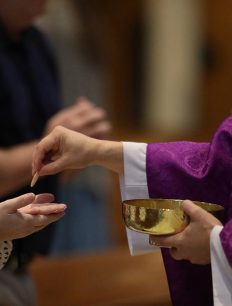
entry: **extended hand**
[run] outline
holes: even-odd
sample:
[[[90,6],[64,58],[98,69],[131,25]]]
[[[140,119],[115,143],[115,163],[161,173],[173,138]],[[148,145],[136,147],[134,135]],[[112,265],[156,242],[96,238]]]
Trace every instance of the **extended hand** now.
[[[24,237],[38,231],[42,229],[49,224],[60,219],[64,215],[64,211],[67,205],[63,204],[49,203],[54,200],[54,196],[50,194],[41,194],[36,196],[32,193],[29,193],[0,203],[0,241],[6,240],[10,240]]]
[[[123,172],[123,150],[122,143],[97,139],[89,137],[80,133],[72,131],[63,127],[58,126],[47,136],[36,145],[33,156],[32,165],[32,176],[37,172],[41,176],[55,174],[68,169],[79,169],[94,165],[102,166],[116,172],[121,175]]]
[[[94,145],[97,141],[97,140],[76,132],[70,130],[60,126],[58,126],[46,137],[43,139],[41,141],[35,148],[33,156],[32,169],[33,176],[35,172],[39,172],[40,176],[55,174],[64,170],[70,169],[74,169],[83,168],[89,165],[92,159],[95,152]]]
[[[206,264],[210,263],[210,233],[215,225],[221,225],[221,222],[211,214],[207,212],[190,201],[187,200],[183,202],[182,206],[185,212],[190,218],[190,222],[188,226],[181,232],[175,235],[165,236],[150,236],[150,240],[152,244],[159,246],[166,247],[170,248],[170,253],[173,258],[177,260],[188,260],[194,264]]]

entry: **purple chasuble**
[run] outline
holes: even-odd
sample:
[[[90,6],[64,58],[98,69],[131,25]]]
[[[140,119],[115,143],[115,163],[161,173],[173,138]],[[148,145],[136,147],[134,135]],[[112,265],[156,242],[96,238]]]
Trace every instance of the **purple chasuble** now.
[[[228,117],[221,125],[216,132],[210,143],[205,143],[185,142],[187,141],[148,144],[147,151],[147,176],[149,195],[150,198],[163,198],[186,199],[222,204],[225,208],[221,220],[224,224],[227,223],[220,236],[225,253],[230,263],[232,263],[232,238],[232,221],[228,222],[232,217],[232,201],[231,194],[232,172],[232,117]],[[204,266],[192,264],[186,260],[178,261],[174,260],[169,254],[168,249],[163,249],[162,253],[168,280],[172,302],[174,306],[209,306],[213,305],[213,293],[212,288],[211,265]]]

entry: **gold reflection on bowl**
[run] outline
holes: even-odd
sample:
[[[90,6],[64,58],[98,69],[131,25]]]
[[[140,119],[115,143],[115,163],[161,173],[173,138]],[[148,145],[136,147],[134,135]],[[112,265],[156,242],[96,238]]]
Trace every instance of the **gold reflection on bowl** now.
[[[123,216],[125,224],[129,229],[139,232],[155,235],[160,235],[175,234],[182,231],[186,227],[189,222],[189,217],[186,215],[181,207],[183,200],[167,199],[135,199],[133,200],[127,200],[122,203],[123,209]],[[194,201],[194,203],[202,208],[215,215],[217,215],[218,212],[223,210],[223,207],[219,205],[210,203]]]

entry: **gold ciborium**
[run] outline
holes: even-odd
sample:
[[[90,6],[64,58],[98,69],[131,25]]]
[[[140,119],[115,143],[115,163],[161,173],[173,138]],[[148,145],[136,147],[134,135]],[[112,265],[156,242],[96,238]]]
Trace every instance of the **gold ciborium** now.
[[[182,231],[186,227],[189,222],[189,217],[186,215],[181,207],[183,200],[171,199],[134,199],[132,200],[127,200],[122,203],[123,209],[123,218],[126,226],[130,229],[139,232],[155,235],[164,235],[175,234]],[[213,214],[217,217],[219,212],[223,210],[223,207],[217,204],[196,201],[192,201],[197,205],[209,212]]]

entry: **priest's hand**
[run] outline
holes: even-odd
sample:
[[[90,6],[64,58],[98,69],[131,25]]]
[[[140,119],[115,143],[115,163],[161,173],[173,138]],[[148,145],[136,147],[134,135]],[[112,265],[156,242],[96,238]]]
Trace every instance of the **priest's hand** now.
[[[218,225],[222,225],[220,221],[211,214],[207,212],[190,201],[188,199],[181,204],[185,212],[190,218],[190,222],[188,226],[181,232],[175,235],[165,236],[150,236],[150,243],[159,246],[163,247],[170,248],[170,253],[173,258],[177,260],[188,260],[194,264],[202,264],[202,265],[210,263],[210,234],[214,226]]]
[[[6,240],[10,240],[24,237],[40,230],[47,226],[49,224],[60,219],[64,215],[64,211],[66,208],[66,204],[62,204],[50,203],[54,200],[54,196],[50,194],[41,194],[36,196],[32,193],[28,193],[18,197],[10,199],[1,203],[0,204],[0,241]]]
[[[94,165],[99,165],[121,174],[123,173],[123,148],[122,143],[97,139],[89,137],[80,133],[72,131],[63,127],[59,126],[37,144],[34,151],[32,163],[32,175],[37,174],[40,176],[55,174],[68,169],[79,169]]]

